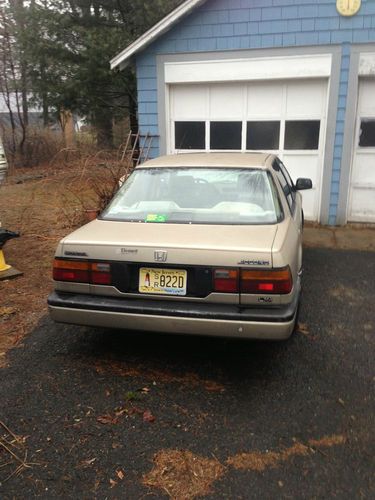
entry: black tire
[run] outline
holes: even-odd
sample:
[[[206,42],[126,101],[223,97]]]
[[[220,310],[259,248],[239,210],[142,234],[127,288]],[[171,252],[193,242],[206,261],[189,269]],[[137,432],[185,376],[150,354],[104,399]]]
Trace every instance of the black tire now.
[[[291,336],[291,337],[295,335],[298,330],[299,321],[300,309],[301,304],[301,300],[300,298],[297,307],[297,309],[295,318],[293,330]]]

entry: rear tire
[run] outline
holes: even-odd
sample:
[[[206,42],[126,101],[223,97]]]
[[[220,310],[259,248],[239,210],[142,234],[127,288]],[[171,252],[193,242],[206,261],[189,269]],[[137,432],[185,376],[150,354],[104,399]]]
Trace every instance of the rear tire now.
[[[299,300],[297,306],[293,327],[292,331],[290,335],[285,341],[286,342],[292,341],[296,335],[296,334],[298,331],[299,322],[300,310],[301,300],[301,296],[300,294]]]
[[[291,332],[291,337],[293,337],[298,330],[299,321],[300,309],[301,300],[300,299],[297,306],[297,310],[296,312],[294,324],[292,334]]]

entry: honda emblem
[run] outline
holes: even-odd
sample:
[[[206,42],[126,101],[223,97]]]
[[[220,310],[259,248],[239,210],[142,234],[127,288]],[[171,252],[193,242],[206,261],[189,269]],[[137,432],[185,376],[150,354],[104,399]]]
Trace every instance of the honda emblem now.
[[[163,251],[157,250],[159,251],[154,251],[154,260],[157,262],[165,262],[167,261],[167,257],[168,255],[167,251]]]

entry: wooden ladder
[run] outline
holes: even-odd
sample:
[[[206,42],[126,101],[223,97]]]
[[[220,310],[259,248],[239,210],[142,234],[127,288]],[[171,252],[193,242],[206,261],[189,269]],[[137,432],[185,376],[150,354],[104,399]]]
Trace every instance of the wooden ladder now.
[[[130,157],[134,167],[142,163],[149,159],[149,155],[153,140],[155,136],[148,133],[146,134],[141,134],[139,131],[135,133],[130,131],[127,138],[121,157],[122,162],[126,156]]]

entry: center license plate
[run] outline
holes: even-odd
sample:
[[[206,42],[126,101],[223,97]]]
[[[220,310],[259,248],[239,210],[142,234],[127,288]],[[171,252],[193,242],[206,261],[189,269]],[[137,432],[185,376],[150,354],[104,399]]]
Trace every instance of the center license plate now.
[[[139,275],[139,293],[156,294],[179,295],[184,296],[186,295],[187,281],[187,271],[184,270],[149,268],[140,268]]]

